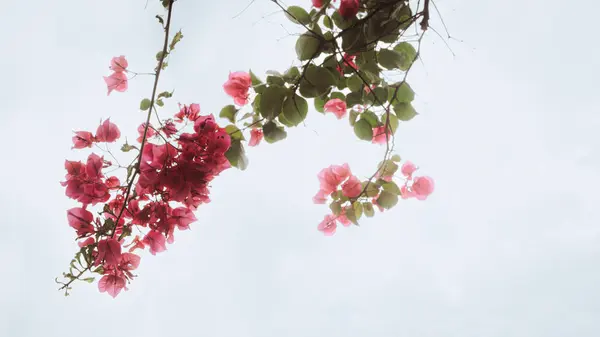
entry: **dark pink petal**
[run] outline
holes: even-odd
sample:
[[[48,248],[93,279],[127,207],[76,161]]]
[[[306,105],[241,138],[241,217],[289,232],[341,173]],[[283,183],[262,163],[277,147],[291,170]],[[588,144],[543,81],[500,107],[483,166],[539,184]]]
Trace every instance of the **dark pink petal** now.
[[[123,288],[125,288],[126,281],[124,278],[113,275],[105,275],[99,280],[98,287],[100,292],[106,292],[114,298],[120,293]]]

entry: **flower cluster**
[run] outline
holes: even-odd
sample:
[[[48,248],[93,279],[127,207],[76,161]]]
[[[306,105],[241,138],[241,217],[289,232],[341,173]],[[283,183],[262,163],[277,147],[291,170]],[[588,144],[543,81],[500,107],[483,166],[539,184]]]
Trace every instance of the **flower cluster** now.
[[[128,63],[125,56],[114,57],[111,61],[110,69],[114,72],[107,77],[105,75],[104,80],[108,88],[108,96],[114,90],[120,92],[125,92],[128,88],[128,79],[126,74],[128,65]]]

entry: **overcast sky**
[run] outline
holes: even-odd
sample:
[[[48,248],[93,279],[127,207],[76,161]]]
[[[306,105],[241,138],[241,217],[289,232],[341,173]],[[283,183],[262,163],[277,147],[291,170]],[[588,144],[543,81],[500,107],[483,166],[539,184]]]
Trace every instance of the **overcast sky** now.
[[[436,191],[428,201],[404,200],[392,211],[363,222],[362,227],[341,228],[334,237],[324,237],[315,227],[329,208],[311,203],[318,186],[316,175],[322,167],[347,162],[359,177],[370,176],[384,149],[356,139],[347,123],[312,111],[305,126],[291,130],[286,141],[249,150],[250,168],[244,172],[229,170],[213,181],[212,203],[201,207],[191,231],[177,233],[176,243],[157,256],[143,255],[138,278],[116,300],[98,292],[96,285],[77,284],[69,298],[63,297],[52,280],[64,271],[77,248],[65,211],[75,205],[58,183],[64,178],[64,158],[79,159],[86,154],[70,151],[72,130],[95,130],[101,118],[110,117],[131,140],[144,116],[138,109],[140,99],[150,96],[151,76],[132,79],[129,92],[107,95],[103,79],[112,56],[126,55],[132,71],[151,71],[163,36],[154,18],[160,2],[152,0],[145,10],[145,0],[63,1],[3,1],[0,12],[2,52],[0,135],[3,141],[0,200],[2,234],[0,238],[0,337],[76,336],[345,337],[571,337],[600,336],[600,196],[600,158],[598,78],[600,67],[595,21],[600,7],[595,1],[521,0],[494,1],[440,0],[436,2],[453,38],[448,42],[454,53],[431,31],[423,46],[423,62],[417,65],[409,81],[418,94],[416,105],[421,115],[399,127],[397,153],[421,166],[422,173],[436,178]],[[203,113],[216,113],[230,101],[220,87],[230,71],[253,69],[260,74],[269,69],[284,70],[295,61],[293,29],[271,1],[257,0],[242,16],[232,19],[250,0],[208,1],[179,0],[175,6],[173,28],[182,29],[185,35],[161,80],[160,89],[176,91],[167,108],[174,113],[177,103],[200,103]],[[442,24],[436,15],[431,24],[444,36]]]

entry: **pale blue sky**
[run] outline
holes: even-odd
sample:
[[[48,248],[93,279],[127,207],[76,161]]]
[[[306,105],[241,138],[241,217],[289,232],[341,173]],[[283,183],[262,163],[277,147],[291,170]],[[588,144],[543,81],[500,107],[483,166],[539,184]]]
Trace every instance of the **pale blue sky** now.
[[[75,251],[74,234],[66,220],[66,210],[74,205],[61,188],[64,158],[77,159],[85,154],[70,151],[72,129],[95,129],[100,119],[109,117],[132,139],[143,117],[136,107],[151,91],[151,77],[139,77],[131,82],[129,92],[106,95],[103,79],[111,56],[127,55],[131,70],[150,71],[161,44],[161,31],[154,18],[159,1],[151,0],[146,10],[144,0],[52,1],[33,0],[25,2],[3,1],[0,12],[3,76],[0,86],[1,112],[0,134],[5,143],[0,174],[5,180],[0,195],[2,214],[0,304],[0,337],[87,336],[334,337],[387,336],[458,337],[588,337],[600,335],[600,217],[598,189],[600,185],[600,115],[597,79],[600,74],[600,49],[595,41],[597,2],[444,0],[436,2],[450,30],[455,58],[436,35],[430,33],[423,47],[423,64],[418,64],[409,80],[417,92],[419,117],[399,127],[398,152],[436,179],[436,191],[427,202],[403,201],[395,210],[364,222],[360,228],[341,228],[333,238],[324,237],[315,229],[328,207],[310,203],[319,185],[315,174],[325,166],[347,162],[360,177],[369,176],[384,149],[356,140],[347,123],[312,111],[305,126],[291,130],[285,142],[249,150],[250,168],[244,172],[230,170],[214,181],[211,204],[201,207],[191,231],[179,233],[167,252],[154,257],[144,254],[136,281],[115,300],[97,291],[96,285],[78,284],[68,299],[57,291],[53,279],[64,270]],[[239,18],[231,19],[247,5],[248,0],[210,1],[179,0],[174,9],[174,29],[183,29],[185,36],[160,84],[163,90],[176,89],[176,97],[166,106],[174,112],[176,101],[201,104],[202,111],[215,113],[230,100],[220,88],[229,71],[253,69],[260,74],[269,69],[284,70],[294,61],[294,37],[286,37],[294,28],[269,0],[259,0]],[[442,32],[438,18],[432,24]]]

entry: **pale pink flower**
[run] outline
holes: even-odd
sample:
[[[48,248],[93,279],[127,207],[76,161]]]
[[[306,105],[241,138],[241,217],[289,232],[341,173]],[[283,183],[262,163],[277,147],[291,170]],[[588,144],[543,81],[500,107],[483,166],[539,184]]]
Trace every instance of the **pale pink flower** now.
[[[127,75],[123,72],[115,72],[108,77],[104,76],[104,80],[107,86],[108,91],[107,94],[108,96],[114,90],[120,92],[125,92],[128,88],[128,80]]]
[[[328,236],[332,236],[336,231],[337,224],[336,223],[335,216],[331,215],[326,215],[324,219],[318,226],[318,230],[324,233],[324,235]]]
[[[338,98],[334,98],[325,103],[324,107],[324,111],[333,113],[339,119],[343,118],[346,114],[347,110],[346,102]]]
[[[234,99],[235,104],[242,106],[248,103],[249,96],[248,91],[252,84],[251,79],[249,73],[243,72],[234,72],[229,74],[228,80],[224,83],[223,87],[225,92]]]

